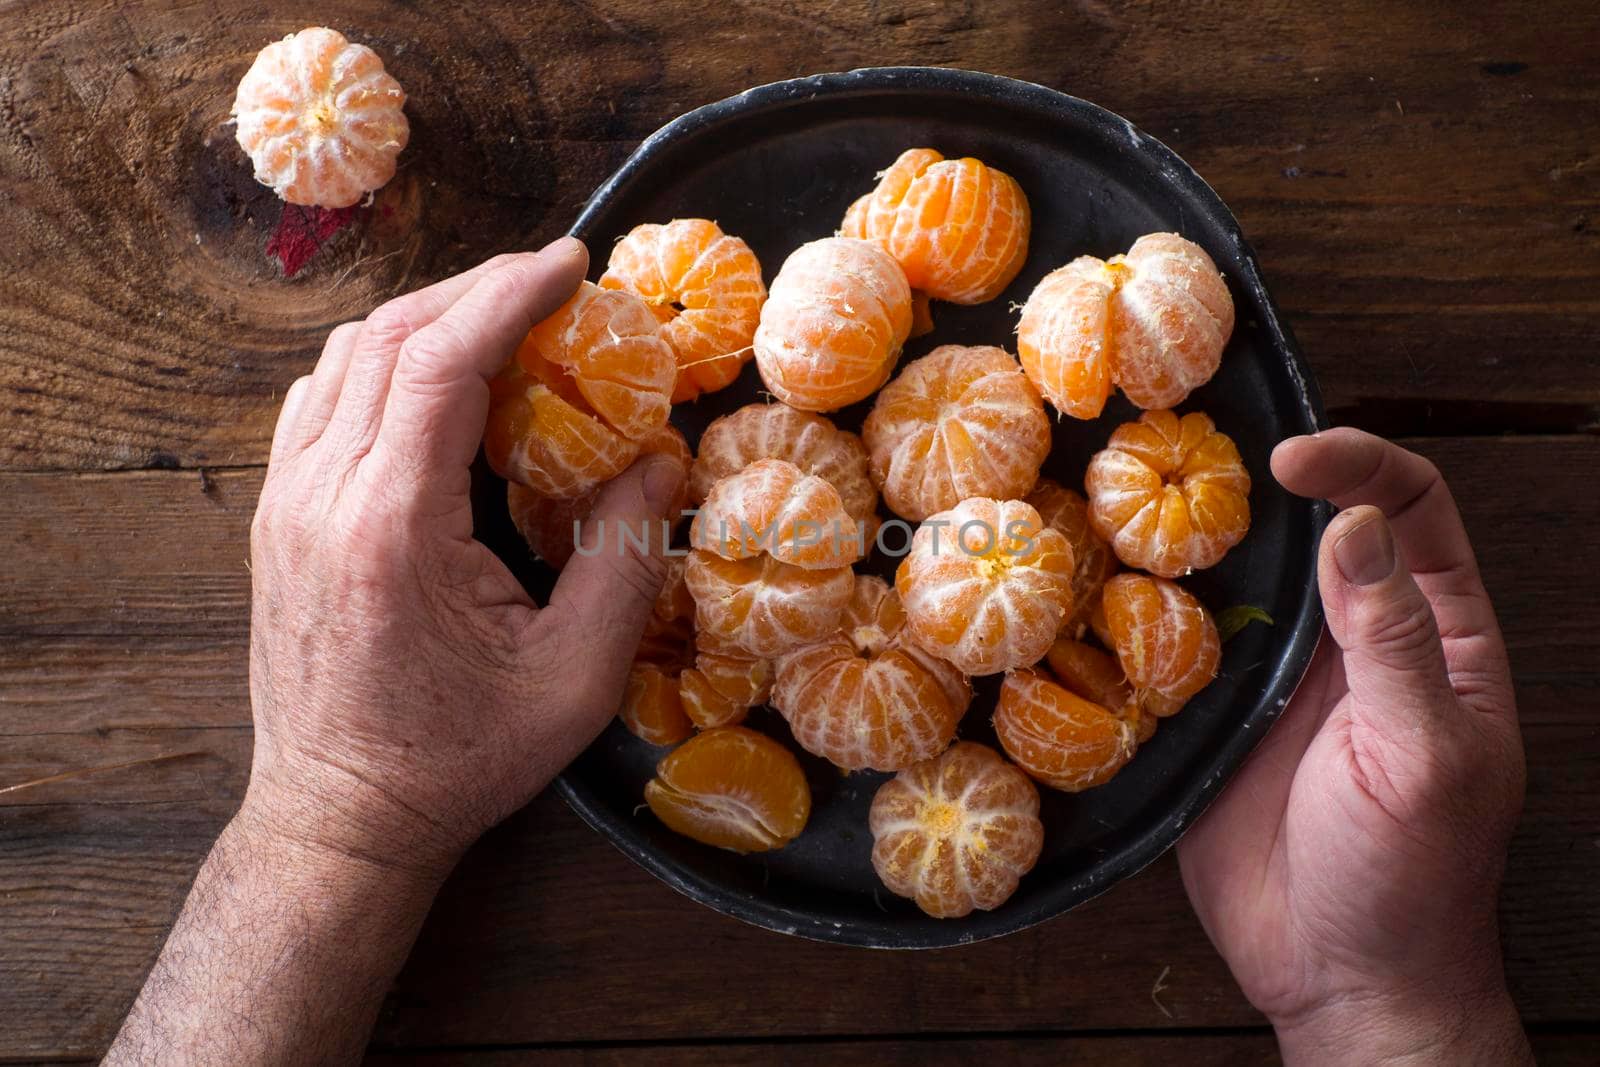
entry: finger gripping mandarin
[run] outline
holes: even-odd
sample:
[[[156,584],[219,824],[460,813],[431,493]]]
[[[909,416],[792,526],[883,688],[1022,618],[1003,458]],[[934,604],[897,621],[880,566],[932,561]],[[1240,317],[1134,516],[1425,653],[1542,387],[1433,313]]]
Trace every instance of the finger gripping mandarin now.
[[[933,149],[909,149],[882,174],[877,188],[851,205],[841,226],[841,235],[880,243],[902,266],[911,287],[936,299],[970,305],[994,299],[1016,276],[1026,259],[1031,225],[1029,204],[1019,185],[1010,176],[971,157],[948,161]]]
[[[1219,432],[1205,414],[1191,413],[1180,417],[1169,411],[1152,411],[1114,430],[1106,448],[1091,459],[1086,478],[1091,521],[1097,534],[1109,541],[1121,562],[1168,579],[1214,565],[1247,534],[1250,518],[1248,499],[1251,481],[1233,441]]]
[[[675,353],[678,369],[672,402],[684,402],[733,383],[751,353],[752,341],[766,293],[759,262],[744,240],[724,233],[715,222],[703,219],[675,219],[668,223],[638,225],[613,248],[606,271],[597,283],[601,288],[626,289],[639,295],[662,323],[662,334]]]
[[[1037,671],[1025,669],[1008,674],[1002,684],[993,726],[1007,755],[1037,780],[1062,791],[1076,792],[1105,783],[1132,758],[1137,746],[1134,727],[1107,708],[1080,697]]]
[[[1072,548],[1074,558],[1073,591],[1074,609],[1063,626],[1063,633],[1074,638],[1081,636],[1088,627],[1090,616],[1098,603],[1103,584],[1117,569],[1117,560],[1109,544],[1095,533],[1090,522],[1088,501],[1081,495],[1049,479],[1041,478],[1024,500],[1037,510],[1045,524],[1063,534]]]
[[[403,111],[406,95],[397,81],[385,72],[381,59],[368,47],[349,42],[340,32],[315,26],[290,35],[263,48],[238,86],[232,112],[237,122],[236,138],[254,165],[256,179],[289,203],[335,209],[349,207],[393,178],[397,157],[409,139],[409,126]]]
[[[695,548],[709,550],[729,560],[746,559],[764,552],[781,562],[809,569],[845,568],[865,554],[864,530],[846,510],[837,489],[822,478],[806,474],[793,464],[778,459],[760,460],[715,483],[692,523],[689,541]]]
[[[1175,234],[1159,233],[1139,237],[1127,254],[1105,261],[1084,255],[1046,276],[1026,301],[1018,328],[1018,350],[1023,369],[1056,408],[1078,419],[1098,417],[1115,383],[1136,406],[1149,409],[1175,406],[1214,375],[1234,324],[1233,301],[1213,262],[1200,247]]]
[[[645,800],[652,811],[668,828],[702,843],[742,853],[782,848],[802,832],[810,814],[810,791],[798,761],[785,747],[770,738],[740,726],[724,726],[702,732],[678,747],[658,764],[656,776],[645,787]]]
[[[870,456],[872,477],[892,510],[906,518],[919,521],[971,497],[1020,498],[1032,488],[1051,445],[1051,427],[1038,393],[1009,354],[997,347],[944,345],[911,363],[879,393],[862,430]]]
[[[825,638],[837,627],[853,592],[853,576],[849,567],[811,570],[782,563],[765,553],[749,559],[729,560],[710,552],[694,548],[687,557],[686,582],[696,604],[697,632],[742,649],[753,657],[770,658]]]
[[[803,245],[787,258],[772,284],[754,339],[755,357],[765,386],[780,400],[804,411],[831,411],[867,397],[884,383],[911,329],[911,294],[900,266],[876,244],[844,238],[826,238]]]
[[[897,770],[938,754],[949,744],[972,696],[962,673],[904,639],[905,618],[896,593],[881,577],[857,575],[853,595],[839,629],[825,640],[778,658],[772,700],[802,747],[844,769]]]
[[[1156,716],[1165,717],[1176,713],[1187,701],[1215,678],[1220,664],[1221,646],[1218,632],[1209,612],[1189,593],[1170,580],[1125,572],[1108,580],[1102,599],[1106,626],[1115,653],[1140,706]]]
[[[1074,563],[1071,548],[1060,533],[1043,525],[1036,510],[1022,502],[975,498],[929,518],[916,530],[910,551],[897,570],[896,587],[904,606],[911,636],[923,648],[971,675],[991,674],[1035,663],[1043,656],[1072,607],[1071,585]]]
[[[713,421],[703,432],[690,474],[690,494],[697,503],[705,500],[714,483],[762,459],[780,459],[793,464],[803,472],[824,479],[836,489],[847,512],[860,523],[867,523],[874,517],[878,494],[869,477],[866,448],[855,434],[839,429],[823,415],[799,411],[782,403],[750,404]]]
[[[880,879],[896,895],[913,899],[921,910],[935,918],[959,918],[976,909],[993,910],[1012,896],[1022,876],[1035,866],[1044,843],[1037,790],[1027,777],[992,750],[971,742],[957,742],[939,756],[906,769],[880,787],[871,804],[869,824],[874,840],[872,863]]]

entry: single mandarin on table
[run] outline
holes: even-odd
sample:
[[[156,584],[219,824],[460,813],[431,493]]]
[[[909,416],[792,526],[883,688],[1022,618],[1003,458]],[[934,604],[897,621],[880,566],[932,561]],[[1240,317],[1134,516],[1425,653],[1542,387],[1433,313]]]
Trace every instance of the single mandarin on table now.
[[[781,849],[801,833],[810,815],[810,790],[798,761],[781,743],[742,726],[723,726],[701,732],[661,759],[655,776],[645,787],[645,799],[652,812],[672,830],[705,844],[742,853]]]
[[[845,769],[898,770],[938,754],[949,744],[971,698],[971,689],[959,670],[908,642],[904,636],[905,616],[896,593],[882,578],[860,574],[839,629],[825,640],[779,657],[771,702],[788,722],[799,745]]]
[[[1133,726],[1138,743],[1142,744],[1155,734],[1156,718],[1142,711],[1135,699],[1120,665],[1112,654],[1078,640],[1061,637],[1051,646],[1046,658],[1050,670],[1060,684],[1074,694],[1109,710]]]
[[[880,243],[902,266],[911,287],[935,299],[968,305],[995,299],[1016,276],[1027,257],[1031,224],[1030,206],[1019,185],[1009,175],[974,158],[947,160],[934,149],[907,149],[880,177],[878,187],[853,203],[842,222],[841,235]]]
[[[1142,709],[1164,718],[1178,712],[1188,700],[1214,679],[1220,666],[1221,646],[1218,631],[1208,611],[1189,593],[1170,580],[1125,572],[1108,580],[1102,598],[1107,630],[1111,645]]]
[[[913,900],[922,911],[936,918],[959,918],[976,909],[993,910],[1012,896],[1021,878],[1036,864],[1044,844],[1038,793],[1029,778],[986,746],[959,740],[938,756],[904,769],[878,789],[870,809],[869,824],[874,840],[871,863],[880,878],[892,893]]]
[[[1080,494],[1048,478],[1040,478],[1024,501],[1036,509],[1045,524],[1063,534],[1073,549],[1075,565],[1073,579],[1074,610],[1063,625],[1063,633],[1074,638],[1082,636],[1089,624],[1089,617],[1097,604],[1104,582],[1118,569],[1118,562],[1109,544],[1095,533],[1089,519],[1089,502]]]
[[[988,675],[1036,663],[1046,652],[1072,608],[1073,554],[1064,536],[1043,524],[1037,511],[1023,502],[973,498],[927,519],[915,532],[909,554],[899,565],[895,585],[905,609],[909,633],[916,643],[970,675]]]
[[[1051,426],[1038,393],[1009,354],[997,347],[942,345],[906,366],[878,395],[863,428],[863,439],[870,454],[871,474],[889,507],[902,517],[919,521],[971,497],[1020,498],[1032,488],[1051,446]]]
[[[705,550],[690,550],[685,579],[696,604],[696,632],[744,650],[754,657],[769,659],[826,637],[837,627],[853,592],[853,573],[849,567],[816,570],[785,564],[764,553],[754,558],[731,560]]]
[[[371,191],[381,188],[395,175],[396,158],[408,142],[409,126],[403,108],[407,97],[398,82],[384,70],[383,62],[369,47],[351,42],[334,30],[313,26],[264,47],[238,86],[232,110],[238,141],[254,165],[256,179],[290,204],[336,209],[353,206]]]
[[[1131,759],[1137,747],[1135,727],[1108,708],[1081,697],[1036,670],[1024,669],[1009,673],[1002,684],[994,720],[995,733],[1008,756],[1035,779],[1061,791],[1076,792],[1105,783]]]
[[[900,266],[876,244],[845,238],[825,238],[800,246],[785,262],[773,282],[754,339],[755,358],[765,385],[778,400],[805,411],[832,411],[870,396],[887,378],[912,327],[911,294]]]
[[[1174,407],[1214,375],[1234,324],[1233,301],[1215,265],[1200,247],[1175,234],[1159,233],[1140,237],[1128,252],[1105,261],[1085,255],[1045,276],[1027,300],[1018,326],[1018,349],[1022,367],[1050,402],[1067,415],[1086,420],[1099,416],[1114,384],[1137,406],[1149,409]]]
[[[603,288],[631,290],[642,298],[662,323],[661,332],[677,357],[677,379],[671,399],[676,404],[731,385],[748,359],[766,290],[757,257],[742,239],[724,233],[714,221],[692,218],[638,225],[613,248],[606,270],[597,284]]]
[[[857,435],[838,428],[823,415],[799,411],[783,403],[750,404],[713,421],[702,433],[690,475],[690,495],[697,504],[705,500],[715,482],[738,472],[761,459],[779,459],[793,464],[806,474],[818,476],[834,486],[847,512],[860,523],[870,525],[876,513],[877,491],[869,477],[867,451]]]
[[[1086,475],[1090,520],[1099,535],[1107,540],[1123,563],[1169,579],[1216,564],[1249,531],[1251,479],[1232,440],[1217,430],[1208,416],[1197,412],[1179,417],[1171,411],[1145,412],[1138,421],[1121,425],[1113,433],[1105,449],[1093,456]]]
[[[809,569],[845,568],[866,553],[864,530],[849,513],[834,485],[783,460],[768,459],[758,461],[714,483],[692,523],[689,543],[731,560],[745,559],[764,553],[783,563]]]

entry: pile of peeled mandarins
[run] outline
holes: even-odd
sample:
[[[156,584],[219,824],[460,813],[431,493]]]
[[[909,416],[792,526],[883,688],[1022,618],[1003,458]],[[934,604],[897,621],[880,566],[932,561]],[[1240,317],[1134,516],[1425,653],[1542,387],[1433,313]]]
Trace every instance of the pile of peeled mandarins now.
[[[1029,251],[1030,205],[1016,181],[984,162],[909,149],[847,211],[839,234],[797,247],[768,286],[747,243],[701,218],[638,226],[614,247],[605,273],[534,330],[496,382],[485,446],[492,467],[509,481],[509,511],[534,553],[560,568],[601,485],[650,451],[682,462],[694,518],[640,644],[619,717],[645,743],[671,748],[642,792],[650,810],[673,831],[739,853],[783,848],[805,831],[812,803],[806,777],[790,746],[739,724],[761,704],[777,709],[795,745],[847,771],[892,772],[871,805],[872,863],[886,886],[938,918],[998,907],[1039,859],[1044,837],[1037,786],[1073,793],[1105,784],[1218,672],[1220,637],[1209,611],[1173,579],[1217,563],[1248,531],[1250,480],[1235,446],[1204,413],[1172,411],[1215,373],[1235,320],[1231,297],[1211,258],[1177,234],[1150,233],[1107,261],[1084,255],[1046,275],[1020,310],[1016,357],[1002,347],[942,345],[894,372],[907,337],[932,330],[930,300],[972,305],[994,299],[1015,279]],[[1115,386],[1145,414],[1119,427],[1089,463],[1083,494],[1039,476],[1052,445],[1050,406],[1073,419],[1097,418]],[[752,404],[711,422],[694,449],[668,421],[672,405],[731,385],[752,353],[773,403]],[[992,723],[1002,751],[955,738],[972,701],[972,676],[1004,674]],[[893,583],[855,570],[894,520],[907,532]],[[877,395],[858,437],[823,414]]]

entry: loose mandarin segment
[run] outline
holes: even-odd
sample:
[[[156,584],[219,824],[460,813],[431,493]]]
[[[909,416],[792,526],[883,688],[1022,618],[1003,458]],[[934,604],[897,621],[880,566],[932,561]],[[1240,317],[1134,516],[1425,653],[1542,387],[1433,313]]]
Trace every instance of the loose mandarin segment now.
[[[1023,502],[975,498],[929,518],[916,530],[909,553],[897,570],[896,587],[906,611],[909,632],[916,643],[970,675],[993,674],[1034,663],[1043,656],[1072,608],[1073,553],[1064,536],[1042,524],[1038,512]]]
[[[613,248],[607,270],[597,282],[601,288],[630,290],[641,297],[662,323],[661,332],[676,356],[678,370],[672,402],[685,402],[733,383],[748,358],[766,291],[757,257],[742,239],[724,233],[714,221],[690,218],[637,226]]]
[[[1155,734],[1156,717],[1144,713],[1138,704],[1118,662],[1111,654],[1083,642],[1059,637],[1047,654],[1047,663],[1056,680],[1066,689],[1082,698],[1107,709],[1134,727],[1137,742],[1142,744]]]
[[[1118,568],[1117,560],[1109,544],[1095,533],[1089,518],[1089,502],[1081,495],[1050,479],[1040,478],[1032,491],[1023,499],[1037,510],[1045,524],[1063,534],[1072,548],[1075,562],[1073,585],[1074,609],[1063,627],[1063,634],[1074,638],[1081,637],[1089,625],[1089,617],[1097,604],[1103,584]]]
[[[658,746],[671,746],[681,741],[693,733],[693,724],[685,713],[679,693],[679,683],[677,678],[659,666],[647,663],[633,665],[629,672],[619,715],[629,731],[647,743]]]
[[[948,746],[971,699],[971,689],[959,671],[904,639],[905,616],[894,590],[880,577],[859,575],[839,630],[827,639],[778,658],[772,702],[788,722],[800,746],[844,769],[898,770],[934,756]]]
[[[769,459],[756,462],[714,484],[692,524],[690,538],[693,547],[708,550],[730,560],[746,559],[764,552],[782,563],[813,570],[845,568],[866,553],[864,531],[846,509],[837,490],[827,480],[805,473],[788,461]]]
[[[645,800],[652,811],[668,828],[702,843],[742,853],[774,850],[785,846],[802,832],[810,814],[811,796],[804,774],[795,756],[773,739],[740,726],[724,726],[701,732],[667,755],[657,766],[657,774],[645,787]]]
[[[841,236],[872,241],[883,246],[903,267],[910,287],[936,299],[969,305],[995,299],[1016,276],[1027,257],[1031,223],[1030,206],[1019,185],[1010,176],[971,157],[948,161],[933,149],[909,149],[880,176],[878,187],[852,204],[841,225]]]
[[[1214,565],[1247,534],[1250,518],[1248,495],[1252,483],[1235,445],[1202,412],[1179,416],[1169,411],[1152,411],[1114,430],[1106,448],[1091,459],[1085,480],[1090,502],[1089,516],[1096,532],[1110,543],[1121,562],[1168,579]]]
[[[996,734],[1008,756],[1038,781],[1065,792],[1077,792],[1105,783],[1133,757],[1137,744],[1134,726],[1109,709],[1077,695],[1037,671],[1025,669],[1008,674],[1002,684],[994,721]]]
[[[696,548],[689,553],[685,581],[696,603],[696,628],[700,634],[737,647],[755,657],[769,659],[827,637],[838,625],[853,592],[853,576],[849,567],[810,570],[781,562],[764,553],[753,558],[732,560]]]
[[[938,757],[911,766],[880,787],[871,805],[869,823],[874,840],[872,860],[875,871],[891,892],[914,900],[921,910],[935,918],[959,918],[976,909],[993,910],[1012,896],[1022,876],[1034,867],[1044,844],[1038,793],[1027,777],[989,748],[970,742],[956,742]]]
[[[1062,412],[1082,420],[1098,417],[1114,383],[1139,407],[1151,409],[1174,407],[1214,375],[1234,324],[1233,301],[1215,265],[1202,249],[1176,234],[1160,233],[1139,237],[1127,254],[1105,261],[1084,255],[1046,276],[1026,301],[1018,328],[1018,348],[1022,367],[1044,395]]]
[[[311,27],[270,44],[260,52],[237,88],[233,109],[237,141],[253,162],[256,179],[289,203],[334,209],[354,206],[364,195],[385,185],[395,175],[396,158],[408,142],[409,126],[403,110],[407,96],[373,51],[328,28]]]
[[[1125,572],[1107,581],[1102,600],[1108,637],[1137,700],[1143,709],[1158,717],[1169,717],[1215,678],[1220,664],[1221,646],[1218,632],[1209,612],[1192,595],[1170,580]]]
[[[754,342],[755,357],[765,386],[782,402],[806,411],[832,411],[867,397],[886,381],[912,325],[911,295],[901,268],[888,254],[872,243],[844,238],[827,238],[803,245],[786,259],[762,308]]]
[[[917,522],[971,497],[1020,498],[1032,488],[1051,445],[1051,428],[1038,393],[1009,354],[997,347],[943,345],[911,363],[880,392],[863,427],[863,438],[870,453],[871,473],[891,510]]]
[[[756,461],[776,458],[793,464],[805,473],[824,479],[836,489],[847,512],[860,523],[869,524],[875,515],[878,494],[869,477],[867,451],[857,435],[837,428],[825,416],[797,410],[782,403],[748,405],[713,421],[703,432],[690,474],[690,494],[697,503],[705,500],[715,482],[741,471]]]

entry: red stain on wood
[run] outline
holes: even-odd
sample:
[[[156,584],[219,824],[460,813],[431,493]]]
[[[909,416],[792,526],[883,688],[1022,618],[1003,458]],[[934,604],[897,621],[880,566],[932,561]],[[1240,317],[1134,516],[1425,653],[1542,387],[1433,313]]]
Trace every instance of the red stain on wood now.
[[[268,255],[278,260],[286,277],[293,277],[312,259],[325,242],[355,221],[360,211],[359,206],[331,209],[286,204],[279,223],[265,246]]]

